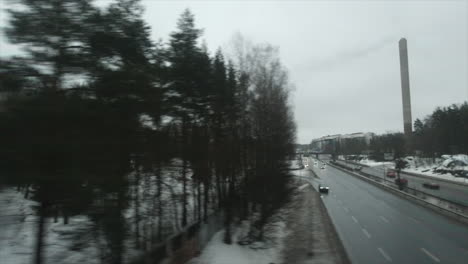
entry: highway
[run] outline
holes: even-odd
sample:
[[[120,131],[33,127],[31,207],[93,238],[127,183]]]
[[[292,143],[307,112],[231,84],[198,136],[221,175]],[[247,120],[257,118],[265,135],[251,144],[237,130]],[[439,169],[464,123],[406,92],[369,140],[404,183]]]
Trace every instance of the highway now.
[[[321,196],[352,263],[358,264],[399,263],[417,264],[432,263],[455,263],[466,264],[468,257],[468,226],[460,224],[401,198],[348,174],[329,166],[324,169],[315,166],[309,158],[309,167],[299,173],[317,188],[319,183],[330,187],[330,194]],[[313,169],[320,179],[315,179],[309,169]]]
[[[453,201],[464,206],[468,206],[468,186],[457,183],[452,183],[435,179],[429,178],[425,178],[411,175],[403,173],[401,173],[401,177],[408,179],[408,187],[451,201]],[[382,178],[384,177],[384,168],[381,166],[374,167],[363,167],[362,170],[363,172]],[[437,190],[429,189],[423,187],[423,183],[428,183],[433,182],[437,183],[441,187]],[[395,179],[386,178],[386,180],[392,181]]]

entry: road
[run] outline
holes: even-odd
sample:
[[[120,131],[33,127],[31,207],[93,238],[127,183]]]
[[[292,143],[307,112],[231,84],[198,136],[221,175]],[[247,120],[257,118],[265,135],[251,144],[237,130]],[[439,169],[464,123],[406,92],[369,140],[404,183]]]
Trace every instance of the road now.
[[[458,183],[451,183],[449,182],[424,178],[403,173],[401,173],[401,177],[408,179],[408,187],[425,192],[432,195],[466,206],[468,206],[468,188],[466,185],[462,185]],[[382,178],[384,177],[384,167],[380,166],[374,167],[363,167],[362,170],[363,172]],[[437,190],[434,190],[423,187],[423,183],[427,183],[429,182],[435,182],[441,187]],[[393,179],[389,179],[385,179],[393,181]]]
[[[312,173],[307,169],[301,171],[301,175],[309,180],[317,188],[319,183],[330,187],[330,193],[323,196],[323,200],[347,252],[352,262],[356,264],[395,263],[421,264],[428,263],[455,263],[466,264],[468,257],[468,227],[458,223],[392,194],[330,166],[323,169],[313,166],[313,162],[309,161],[310,166],[321,179],[313,179]]]

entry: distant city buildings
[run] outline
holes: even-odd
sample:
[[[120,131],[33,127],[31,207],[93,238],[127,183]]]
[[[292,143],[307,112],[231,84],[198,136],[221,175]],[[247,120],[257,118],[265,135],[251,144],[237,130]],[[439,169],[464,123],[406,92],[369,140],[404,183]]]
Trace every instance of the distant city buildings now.
[[[312,140],[310,147],[311,152],[322,153],[333,153],[340,152],[345,149],[350,150],[356,149],[364,146],[368,146],[371,140],[376,134],[369,132],[366,133],[360,132],[356,133],[348,134],[342,134],[330,135],[315,139]]]

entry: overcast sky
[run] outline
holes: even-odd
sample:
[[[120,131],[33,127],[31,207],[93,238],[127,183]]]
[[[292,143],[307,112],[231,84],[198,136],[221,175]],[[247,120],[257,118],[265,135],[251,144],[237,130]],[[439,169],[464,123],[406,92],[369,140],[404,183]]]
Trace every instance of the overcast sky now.
[[[411,98],[413,119],[427,116],[438,106],[444,106],[468,100],[468,26],[468,5],[466,0],[424,1],[381,0],[373,1],[240,1],[175,1],[143,0],[146,9],[145,19],[152,28],[153,39],[167,40],[169,33],[175,29],[177,19],[185,8],[190,8],[195,15],[197,27],[204,29],[204,38],[211,52],[227,45],[234,33],[238,32],[255,42],[267,42],[280,48],[281,57],[290,74],[291,80],[295,87],[292,100],[298,127],[298,142],[307,144],[314,138],[331,134],[361,132],[383,133],[403,130],[398,47],[398,40],[404,36],[408,41]],[[11,48],[0,39],[0,51],[2,55],[11,52]]]

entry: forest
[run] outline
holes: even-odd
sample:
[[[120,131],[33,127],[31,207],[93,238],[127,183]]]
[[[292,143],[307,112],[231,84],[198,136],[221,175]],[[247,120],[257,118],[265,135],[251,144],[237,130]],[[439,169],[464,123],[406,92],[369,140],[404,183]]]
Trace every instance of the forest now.
[[[48,224],[52,221],[67,224],[74,216],[86,216],[90,224],[85,229],[74,232],[71,239],[81,244],[83,235],[91,233],[105,247],[101,251],[101,263],[123,263],[128,239],[133,247],[145,251],[190,224],[203,221],[212,213],[223,212],[225,231],[224,243],[232,243],[231,229],[239,219],[251,219],[251,241],[265,239],[264,224],[291,195],[289,161],[295,150],[296,128],[290,100],[291,85],[286,69],[281,62],[278,48],[268,44],[255,44],[238,35],[231,40],[233,48],[228,53],[221,49],[211,53],[201,39],[204,31],[196,26],[194,15],[188,9],[182,13],[167,41],[155,41],[150,38],[152,28],[142,19],[143,7],[137,0],[114,0],[104,7],[97,7],[93,0],[22,0],[8,9],[9,19],[4,33],[9,41],[22,49],[21,55],[0,57],[0,125],[2,133],[0,140],[0,188],[15,188],[26,198],[35,202],[36,226],[34,258],[36,264],[45,263],[44,252]]]

